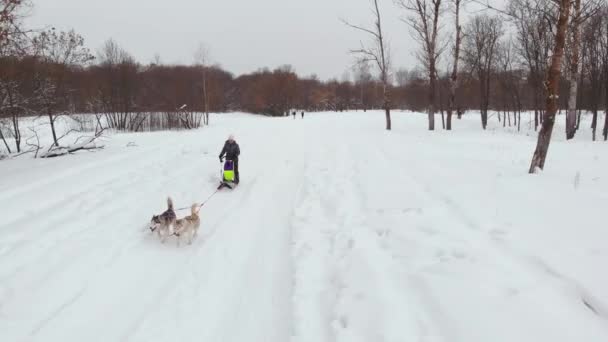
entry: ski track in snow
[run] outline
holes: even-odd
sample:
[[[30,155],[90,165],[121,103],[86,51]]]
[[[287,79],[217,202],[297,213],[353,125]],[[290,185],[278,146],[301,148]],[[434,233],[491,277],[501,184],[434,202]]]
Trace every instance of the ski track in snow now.
[[[585,255],[566,239],[581,233],[568,224],[559,226],[560,220],[573,222],[570,215],[557,213],[544,230],[539,213],[523,213],[528,219],[503,214],[499,209],[511,205],[521,210],[538,204],[520,197],[509,197],[506,188],[527,189],[532,176],[525,175],[519,153],[531,151],[532,139],[468,130],[466,120],[455,122],[454,141],[445,134],[424,132],[424,118],[394,116],[394,132],[382,131],[382,114],[309,114],[305,120],[263,118],[237,114],[213,118],[213,127],[191,132],[114,135],[105,151],[46,160],[19,159],[0,163],[13,178],[11,183],[0,168],[2,212],[0,226],[0,341],[164,341],[373,342],[600,341],[608,340],[608,294],[602,284],[605,277],[586,270],[604,267],[608,254],[594,243],[605,235],[584,224],[579,247],[592,251]],[[163,246],[147,228],[149,217],[164,210],[168,194],[179,208],[204,199],[216,189],[219,173],[217,154],[228,133],[235,133],[241,146],[241,185],[233,191],[220,191],[203,207],[201,231],[192,245],[169,239]],[[572,258],[561,259],[559,251],[542,247],[549,242],[568,252]],[[543,173],[539,187],[545,191],[554,178]],[[602,200],[602,191],[593,188],[583,194]],[[572,195],[558,186],[556,196]],[[476,151],[458,146],[485,145]],[[136,141],[138,147],[124,148],[128,141]],[[548,214],[550,209],[539,205],[538,212]],[[551,149],[560,151],[559,141]]]

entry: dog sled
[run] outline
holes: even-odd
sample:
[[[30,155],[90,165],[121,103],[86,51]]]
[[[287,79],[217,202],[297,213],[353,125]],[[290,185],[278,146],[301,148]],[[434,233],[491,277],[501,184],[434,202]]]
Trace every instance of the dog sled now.
[[[234,161],[230,160],[226,160],[223,165],[221,174],[222,180],[218,186],[218,190],[225,189],[223,188],[234,189],[238,184],[235,180],[235,168]]]

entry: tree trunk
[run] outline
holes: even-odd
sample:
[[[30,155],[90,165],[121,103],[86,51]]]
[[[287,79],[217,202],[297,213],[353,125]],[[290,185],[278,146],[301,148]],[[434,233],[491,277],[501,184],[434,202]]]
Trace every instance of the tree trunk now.
[[[580,40],[581,0],[575,0],[574,13],[571,23],[573,32],[572,51],[572,57],[570,65],[569,87],[569,92],[568,107],[566,115],[566,136],[567,140],[573,139],[576,132],[576,114],[578,86],[578,81],[580,72],[579,59]]]
[[[441,84],[439,86],[439,107],[441,115],[442,123],[442,129],[446,130],[446,125],[444,112],[443,101],[443,88]]]
[[[435,79],[436,81],[435,63],[433,59],[431,59],[430,64],[430,75],[429,73],[430,78],[429,101],[428,119],[429,121],[429,130],[433,131],[435,128],[435,100],[436,84]]]
[[[606,59],[604,61],[604,80],[605,100],[604,98],[605,104],[605,119],[603,131],[604,141],[608,141],[608,51],[605,51],[606,55]],[[606,33],[608,36],[608,19],[607,21]],[[606,40],[608,44],[608,37],[606,37]],[[608,49],[608,46],[606,46],[605,49]]]
[[[383,78],[384,87],[383,92],[383,102],[385,111],[386,123],[386,127],[387,131],[392,129],[392,125],[390,113],[390,91],[388,87],[388,83],[387,78],[385,75]]]
[[[479,77],[480,81],[480,112],[482,128],[485,130],[487,127],[488,118],[486,102],[485,87],[486,82],[483,73],[480,73]]]
[[[580,127],[581,120],[582,114],[582,108],[580,108],[583,104],[584,94],[583,88],[584,84],[584,75],[586,71],[584,69],[584,63],[580,63],[581,68],[580,73],[578,89],[582,90],[577,92],[579,96],[577,101],[579,108],[576,120],[576,125],[575,130],[576,128],[577,132]]]
[[[21,135],[19,125],[19,120],[17,114],[13,114],[12,120],[13,122],[13,126],[14,138],[17,151],[17,153],[21,152],[21,147],[20,149],[21,143]]]
[[[204,112],[205,110],[204,117],[204,125],[207,126],[209,125],[209,108],[208,104],[207,85],[206,70],[203,70],[203,87],[204,107]],[[202,67],[205,68],[205,66]]]
[[[390,113],[390,109],[389,108],[385,108],[386,125],[386,129],[389,130],[393,129],[392,128],[391,126],[392,126]]]
[[[532,159],[529,173],[535,173],[537,168],[544,169],[545,162],[549,147],[552,133],[555,121],[555,117],[558,107],[559,81],[561,74],[561,67],[565,43],[565,38],[568,26],[568,22],[571,0],[560,0],[559,12],[559,16],[553,52],[547,82],[546,116],[538,136],[537,146]]]
[[[592,132],[592,140],[595,141],[596,141],[596,135],[598,120],[598,112],[597,108],[594,108],[592,112],[593,112],[592,122],[591,126]]]
[[[446,123],[446,130],[451,130],[452,128],[452,110],[450,109],[448,109]]]
[[[573,139],[575,135],[577,128],[577,120],[576,113],[578,85],[578,81],[570,81],[569,93],[568,108],[566,115],[566,136],[567,140]]]
[[[605,120],[604,124],[603,133],[604,141],[607,141],[608,139],[608,108],[605,111]],[[608,107],[608,103],[607,106]],[[608,93],[608,90],[607,91]]]
[[[454,51],[453,67],[452,72],[450,79],[450,90],[448,107],[446,129],[451,131],[452,127],[452,114],[455,109],[456,105],[456,95],[458,76],[458,66],[460,50],[461,40],[461,33],[462,29],[459,23],[459,12],[461,0],[455,0],[455,21],[456,35]],[[460,118],[460,115],[457,116]]]
[[[2,130],[0,130],[0,137],[4,143],[5,146],[9,154],[12,153],[12,152],[9,145],[8,144],[2,132]]]
[[[13,126],[13,132],[17,153],[21,152],[20,145],[21,140],[21,136],[19,126],[18,114],[17,109],[17,105],[15,102],[15,98],[13,93],[14,89],[9,85],[7,93],[8,103],[10,109],[12,122]]]
[[[57,137],[54,123],[55,121],[55,119],[53,115],[49,113],[48,115],[51,128],[52,132],[53,140],[54,143],[52,144],[55,146],[59,146]]]
[[[518,117],[517,122],[518,132],[522,131],[521,130],[521,111],[518,111]]]

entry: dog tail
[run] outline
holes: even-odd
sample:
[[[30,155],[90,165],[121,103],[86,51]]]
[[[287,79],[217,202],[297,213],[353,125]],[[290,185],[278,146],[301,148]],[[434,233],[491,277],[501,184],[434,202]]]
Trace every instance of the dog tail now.
[[[168,197],[167,201],[168,209],[170,210],[174,210],[174,205],[172,200],[171,197]]]

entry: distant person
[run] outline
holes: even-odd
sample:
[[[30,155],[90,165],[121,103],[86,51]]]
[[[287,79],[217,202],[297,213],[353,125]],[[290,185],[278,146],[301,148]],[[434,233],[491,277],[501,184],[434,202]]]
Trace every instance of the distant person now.
[[[304,111],[302,111],[301,114],[302,120],[304,117]]]
[[[228,138],[228,139],[225,143],[223,148],[219,156],[220,162],[224,162],[223,161],[225,155],[227,161],[228,160],[233,161],[234,165],[235,179],[235,183],[238,184],[239,182],[239,164],[238,160],[240,155],[240,148],[237,142],[236,142],[233,133]]]
[[[296,119],[296,110],[295,112],[294,110],[292,114],[294,119]]]

